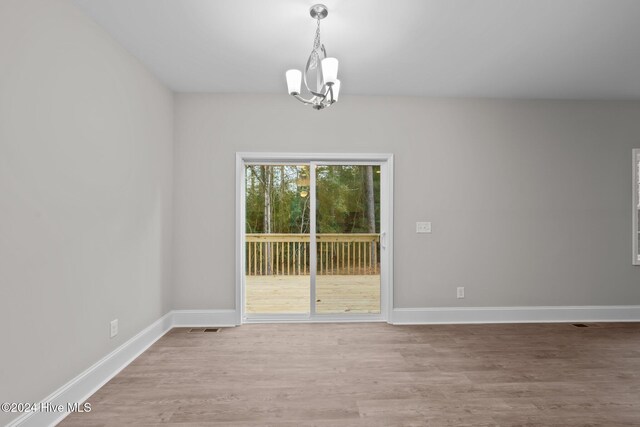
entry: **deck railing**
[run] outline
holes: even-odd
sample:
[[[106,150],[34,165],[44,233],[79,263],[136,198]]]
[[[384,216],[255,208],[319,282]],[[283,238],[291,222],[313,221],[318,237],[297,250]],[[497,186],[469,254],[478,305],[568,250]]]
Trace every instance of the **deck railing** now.
[[[246,275],[309,275],[310,234],[246,234]],[[366,275],[379,273],[379,234],[317,234],[317,274],[322,275],[338,274],[343,275]]]

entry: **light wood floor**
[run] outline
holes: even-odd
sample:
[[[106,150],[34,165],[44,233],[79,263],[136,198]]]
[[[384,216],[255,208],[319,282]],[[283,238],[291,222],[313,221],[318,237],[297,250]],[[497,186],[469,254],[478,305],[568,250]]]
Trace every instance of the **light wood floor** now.
[[[380,275],[323,275],[316,278],[316,292],[317,296],[316,309],[318,313],[380,313]],[[310,280],[309,276],[246,276],[246,313],[309,313],[309,294]]]
[[[69,415],[60,425],[85,427],[138,425],[195,426],[596,426],[640,426],[640,324],[597,324],[587,328],[577,328],[568,324],[393,326],[381,323],[356,324],[251,324],[214,333],[190,333],[185,329],[173,329],[89,399],[93,409],[90,413]]]

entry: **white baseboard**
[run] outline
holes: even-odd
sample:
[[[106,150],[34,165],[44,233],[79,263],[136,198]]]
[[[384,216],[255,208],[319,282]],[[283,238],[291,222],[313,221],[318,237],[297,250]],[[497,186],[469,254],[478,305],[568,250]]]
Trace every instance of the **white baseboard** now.
[[[635,322],[640,321],[640,306],[535,306],[533,307],[455,307],[433,308],[397,308],[393,310],[391,323],[395,325],[412,324],[461,324],[484,323],[560,323],[565,322],[569,323],[582,322]]]
[[[62,405],[65,409],[68,403],[82,403],[147,349],[173,327],[198,326],[235,326],[236,310],[178,310],[171,311],[136,335],[79,375],[41,401],[51,405]],[[6,427],[31,427],[54,426],[69,414],[68,412],[32,412],[23,414],[9,423]]]

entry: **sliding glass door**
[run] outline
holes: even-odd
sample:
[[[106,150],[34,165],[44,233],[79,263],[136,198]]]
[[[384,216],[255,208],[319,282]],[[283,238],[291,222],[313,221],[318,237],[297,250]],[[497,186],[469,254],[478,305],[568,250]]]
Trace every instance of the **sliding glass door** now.
[[[386,163],[378,161],[309,161],[291,162],[248,162],[242,165],[243,202],[242,297],[243,321],[294,320],[317,320],[380,319],[384,312],[385,291],[384,286],[385,256],[384,233],[386,222],[385,179]]]
[[[316,208],[315,225],[316,248],[315,312],[319,314],[380,313],[380,265],[379,261],[380,199],[380,165],[318,164],[315,169],[315,188]]]
[[[310,310],[310,229],[309,164],[257,164],[245,166],[245,175],[245,311],[248,315],[257,314],[308,314]]]

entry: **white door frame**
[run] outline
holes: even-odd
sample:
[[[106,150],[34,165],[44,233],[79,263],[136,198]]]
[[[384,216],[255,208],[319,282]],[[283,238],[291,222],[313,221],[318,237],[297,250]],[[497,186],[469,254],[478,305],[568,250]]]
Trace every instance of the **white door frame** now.
[[[384,321],[391,323],[391,317],[393,310],[393,154],[382,153],[296,153],[236,152],[236,306],[236,324],[276,322],[327,322]],[[381,199],[380,213],[381,297],[381,314],[318,314],[311,312],[307,314],[297,314],[253,315],[248,320],[244,312],[245,261],[245,164],[268,164],[298,164],[302,163],[329,164],[370,164],[381,165],[381,179],[380,183]],[[312,201],[312,210],[315,205],[314,194],[310,194]],[[310,245],[310,250],[314,252],[314,245]],[[311,174],[311,179],[315,178],[315,174]]]

